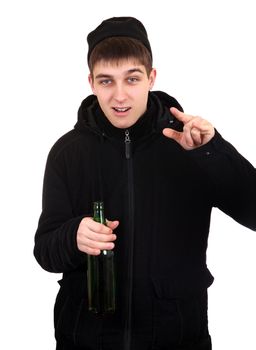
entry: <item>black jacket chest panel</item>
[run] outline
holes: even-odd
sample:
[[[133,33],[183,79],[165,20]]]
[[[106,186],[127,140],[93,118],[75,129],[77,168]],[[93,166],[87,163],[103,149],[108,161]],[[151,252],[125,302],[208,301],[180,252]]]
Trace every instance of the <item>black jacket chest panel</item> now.
[[[91,203],[100,196],[100,186],[103,190],[107,218],[120,220],[120,225],[116,233],[121,235],[117,243],[117,249],[123,250],[129,238],[129,232],[127,232],[127,221],[131,219],[128,215],[128,191],[134,191],[135,248],[139,251],[143,249],[145,260],[152,254],[157,257],[161,254],[162,268],[167,269],[172,265],[172,256],[175,264],[184,262],[184,258],[193,260],[197,254],[197,259],[201,264],[205,257],[203,253],[206,248],[209,226],[211,207],[209,200],[209,187],[203,174],[192,158],[173,141],[159,135],[144,147],[134,148],[131,160],[125,158],[123,143],[115,144],[106,140],[100,144],[95,136],[87,137],[82,137],[80,141],[66,157],[66,164],[67,184],[72,200],[73,211],[77,216],[91,212]],[[128,177],[128,161],[133,163],[132,172],[132,189]],[[92,144],[94,139],[94,146],[87,146]],[[179,257],[175,255],[179,250]]]

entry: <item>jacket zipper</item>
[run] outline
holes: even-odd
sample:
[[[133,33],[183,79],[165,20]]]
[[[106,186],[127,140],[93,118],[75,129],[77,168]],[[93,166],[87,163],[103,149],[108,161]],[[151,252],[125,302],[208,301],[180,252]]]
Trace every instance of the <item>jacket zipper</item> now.
[[[134,251],[133,253],[134,247],[134,195],[133,172],[133,165],[131,149],[131,141],[128,128],[125,132],[125,155],[127,162],[128,187],[128,221],[130,237],[130,241],[128,257],[128,272],[127,279],[128,283],[127,288],[128,292],[127,307],[127,316],[125,325],[124,338],[124,350],[131,350],[131,323],[132,303],[133,281],[133,257]]]
[[[131,142],[129,132],[129,130],[125,130],[125,153],[126,159],[130,159],[131,155]]]

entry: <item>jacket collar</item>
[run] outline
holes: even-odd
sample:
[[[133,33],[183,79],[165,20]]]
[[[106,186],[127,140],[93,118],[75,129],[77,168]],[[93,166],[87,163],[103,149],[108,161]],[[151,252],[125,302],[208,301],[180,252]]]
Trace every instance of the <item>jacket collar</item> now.
[[[170,107],[174,106],[175,107],[182,111],[182,108],[177,100],[163,92],[159,91],[149,92],[148,102],[148,106],[147,110],[129,130],[130,135],[132,136],[134,140],[140,139],[154,132],[161,132],[164,127],[171,127],[178,130],[182,129],[182,124],[173,117],[170,112]],[[84,100],[83,100],[78,112],[78,121],[75,126],[76,129],[83,130],[88,129],[100,135],[104,135],[111,138],[119,139],[123,139],[125,130],[114,127],[108,120],[102,111],[98,103],[96,96],[90,95]]]

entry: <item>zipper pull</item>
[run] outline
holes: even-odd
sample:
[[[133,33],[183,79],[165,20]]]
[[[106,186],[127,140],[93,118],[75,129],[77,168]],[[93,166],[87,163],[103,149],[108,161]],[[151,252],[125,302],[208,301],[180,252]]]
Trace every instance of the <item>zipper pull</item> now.
[[[129,159],[131,155],[131,142],[129,134],[129,130],[127,130],[129,129],[125,130],[125,153],[126,159]]]

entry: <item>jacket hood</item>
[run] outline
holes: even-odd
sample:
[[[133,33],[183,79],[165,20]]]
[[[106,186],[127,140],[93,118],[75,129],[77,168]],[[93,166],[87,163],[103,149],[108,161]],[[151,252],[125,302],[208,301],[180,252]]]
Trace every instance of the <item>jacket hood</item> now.
[[[155,120],[154,129],[159,131],[166,127],[170,127],[176,130],[181,130],[183,125],[171,114],[170,109],[171,107],[175,107],[181,111],[184,111],[179,103],[174,97],[170,96],[166,93],[161,91],[154,91],[149,93],[148,102],[154,104],[156,108],[156,116]],[[75,125],[75,129],[82,131],[86,129],[89,129],[99,134],[101,133],[95,117],[96,111],[100,109],[96,95],[90,95],[84,99],[81,104],[78,111],[78,120]]]

